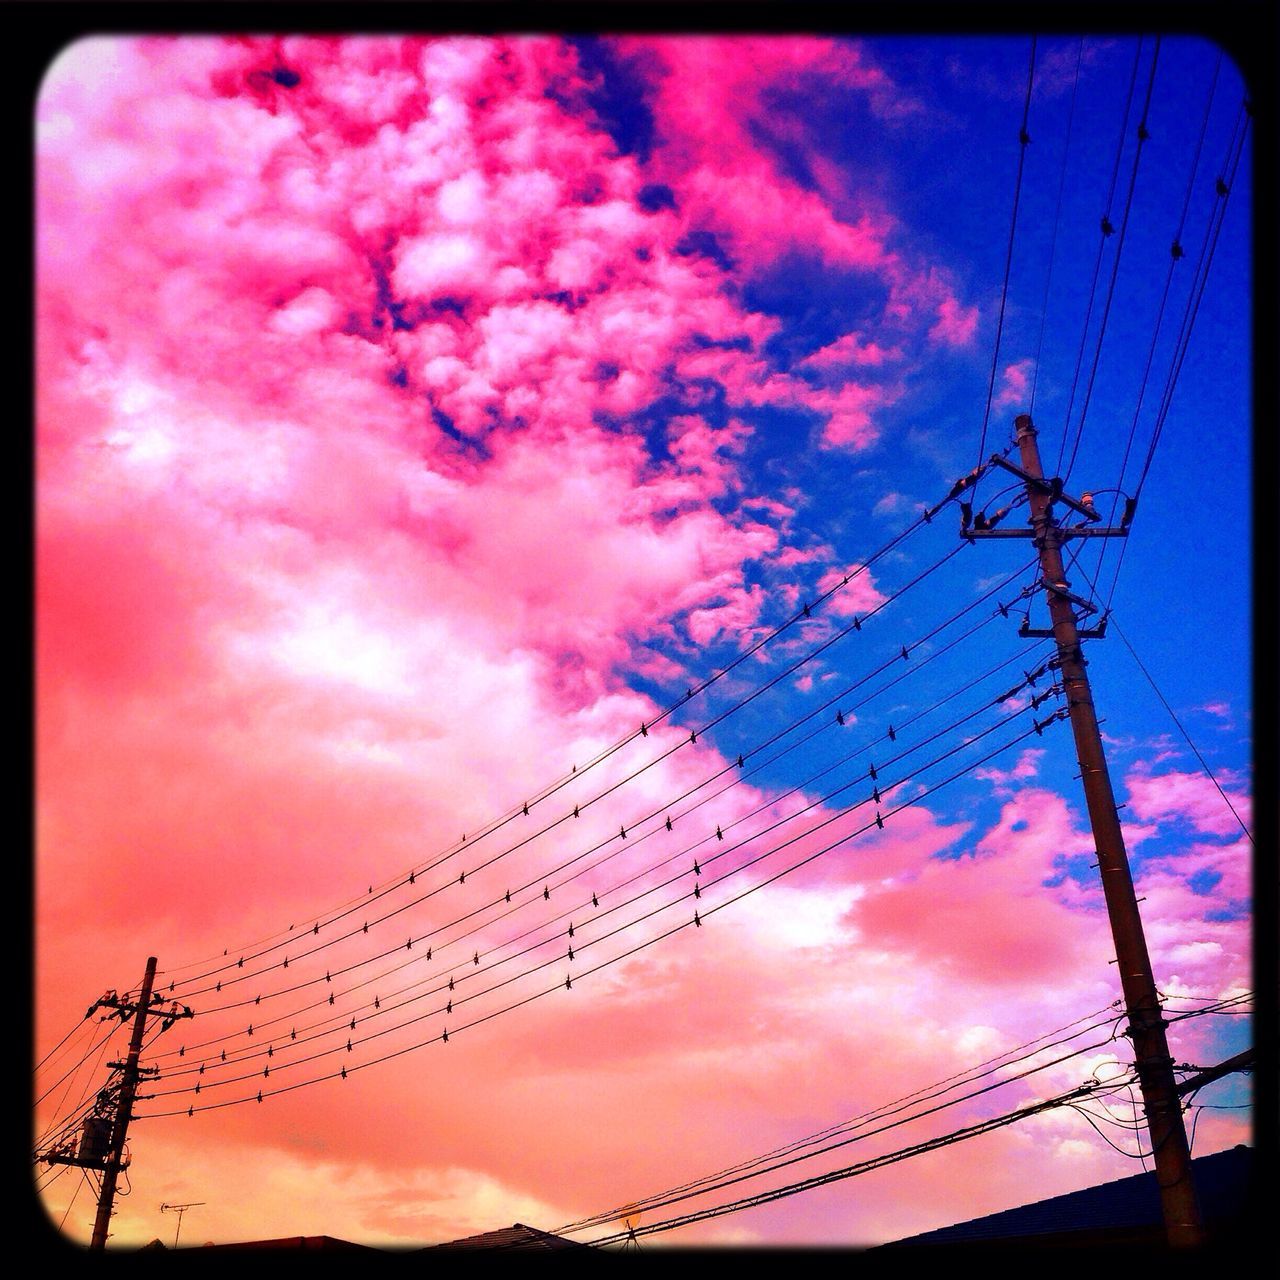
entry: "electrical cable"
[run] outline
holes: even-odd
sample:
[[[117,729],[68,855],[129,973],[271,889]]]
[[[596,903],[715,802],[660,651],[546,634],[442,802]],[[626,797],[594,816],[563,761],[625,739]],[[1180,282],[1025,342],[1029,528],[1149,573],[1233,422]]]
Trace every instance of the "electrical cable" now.
[[[907,652],[925,643],[929,640],[992,597],[1023,570],[1020,569],[1003,581],[990,588],[975,600],[958,611],[945,621],[934,628],[910,646],[903,646],[903,651]],[[478,871],[486,869],[501,858],[527,844],[539,835],[544,834],[576,814],[567,811],[563,816],[529,837],[477,866],[468,869],[465,874],[474,874]],[[434,888],[421,894],[411,902],[405,904],[375,919],[372,923],[381,923],[423,902],[459,882],[450,879]],[[367,933],[367,928],[353,928],[350,932],[327,940],[299,954],[295,953],[293,957],[285,957],[294,963],[338,944],[360,933]],[[957,553],[963,545],[959,543],[940,560],[936,562],[930,568],[925,570],[899,591],[876,607],[877,612],[895,599],[899,598],[912,586],[916,585]],[[585,808],[603,796],[617,790],[620,785],[635,778],[653,764],[669,755],[675,750],[684,745],[687,740],[681,739],[680,741],[652,761],[643,766],[592,799],[584,802],[579,808]],[[239,984],[259,975],[263,971],[251,969],[242,976],[218,982],[216,988],[219,992],[223,986]],[[855,614],[855,620],[841,631],[837,636],[826,642],[819,649],[829,646],[834,640],[860,627],[860,618]],[[807,719],[816,714],[836,699],[829,699],[827,702],[799,720],[792,723],[784,732],[789,732]],[[188,991],[185,987],[181,989],[185,999],[189,999],[208,992],[210,988],[198,988]],[[873,675],[895,665],[898,659],[898,654],[891,658],[887,659],[871,673]],[[261,953],[258,957],[253,956],[243,957],[233,965],[229,963],[226,970],[232,970],[243,965],[244,960],[260,958]],[[536,884],[538,877],[518,887],[516,893],[523,892]],[[308,985],[314,985],[319,979],[308,982],[300,983],[284,990],[287,991],[296,990]],[[723,715],[693,733],[705,733],[707,728],[724,719]],[[739,701],[738,706],[743,705],[761,690],[757,689],[745,699]],[[783,735],[776,734],[761,745],[767,746]],[[664,810],[667,806],[660,806],[649,818]],[[719,770],[717,776],[722,775],[728,768]],[[759,750],[760,746],[752,747],[752,753]],[[250,1001],[246,1000],[239,1003],[247,1005]],[[318,922],[314,932],[319,933]],[[550,873],[553,874],[561,868],[556,868]],[[792,671],[800,664],[793,664]],[[873,616],[869,613],[862,618]],[[1006,612],[1002,605],[1001,612]],[[274,964],[273,968],[282,967]],[[225,1005],[218,1008],[232,1007]],[[777,683],[776,679],[769,683]],[[258,1003],[257,998],[252,1003]],[[387,951],[384,955],[392,953]]]
[[[698,1178],[556,1228],[556,1234],[571,1233],[617,1219],[627,1212],[644,1212],[663,1204],[711,1189],[710,1184],[791,1154],[867,1124],[899,1114],[910,1106],[940,1098],[960,1087],[967,1087],[990,1075],[1031,1058],[1049,1048],[1058,1047],[1115,1021],[1111,1016],[1095,1022],[1099,1015],[1116,1007],[1113,1003],[967,1069],[865,1112],[767,1152]],[[1115,1029],[1107,1040],[1086,1046],[1069,1056],[1075,1057],[1115,1040]],[[1050,1040],[1081,1023],[1090,1023],[1063,1040]],[[898,1123],[907,1123],[941,1108],[908,1116]],[[942,1106],[970,1100],[975,1094],[967,1094]],[[1030,1072],[1001,1081],[1012,1084]],[[1040,1066],[1037,1070],[1060,1064],[1065,1058]]]
[[[1135,662],[1194,754],[1202,769],[1213,785],[1239,825],[1243,833],[1251,845],[1255,843],[1252,835],[1195,744],[1155,682],[1151,674],[1139,657],[1112,614],[1111,623]]]
[[[1044,295],[1042,300],[1039,332],[1027,412],[1034,419],[1035,397],[1040,369],[1058,235],[1060,229],[1062,202],[1066,178],[1084,43],[1083,35],[1078,42],[1075,67],[1055,209]]]
[[[751,702],[762,693],[771,688],[842,639],[856,631],[861,629],[862,623],[879,613],[952,559],[963,547],[964,543],[959,543],[930,566],[917,575],[892,595],[885,598],[864,614],[855,614],[853,622],[842,628],[832,636],[792,664],[779,674],[773,677],[708,721],[699,729],[692,731],[690,738],[679,740],[668,749],[623,780],[627,782],[683,747],[687,742],[691,745],[696,739],[697,735],[705,733]],[[465,848],[474,847],[478,840],[498,829],[507,822],[504,818],[500,823],[476,837],[467,845],[465,841],[460,845],[453,846],[444,854],[417,871],[411,871],[407,879],[399,877],[388,883],[388,887],[375,895],[370,885],[370,893],[352,901],[355,905],[348,906],[331,917],[318,919],[313,927],[313,932],[317,934],[322,924],[328,926],[353,914],[357,905],[378,901],[395,889],[413,884],[417,875],[433,869],[459,853]],[[187,980],[191,983],[202,981],[221,973],[237,968],[245,958],[255,959],[274,952],[288,945],[289,934],[287,930],[283,935],[272,935],[280,938],[280,940],[255,953],[240,956],[240,962],[233,963],[229,961],[226,965],[220,966]],[[210,988],[189,988],[185,982],[182,988],[187,998],[206,993]],[[657,719],[647,722],[645,727],[626,741],[632,741],[641,736],[648,736],[648,726],[658,723]],[[559,784],[554,788],[546,791],[540,798],[545,798],[564,784]],[[566,812],[564,816],[552,825],[556,825],[569,819],[570,814]],[[527,804],[524,809],[516,811],[521,813],[540,801],[536,800]],[[923,516],[912,527],[912,531],[924,523]],[[607,789],[603,794],[607,795],[618,787],[621,783]],[[171,994],[176,988],[176,983],[171,981],[169,987]],[[488,863],[480,864],[485,868],[498,858],[494,858]],[[832,588],[823,598],[829,597],[836,588]],[[852,579],[856,572],[847,576],[846,581]],[[519,847],[528,840],[519,842],[515,847]],[[870,564],[875,557],[873,557],[866,562]],[[901,541],[903,534],[894,542]],[[585,769],[576,774],[580,777]],[[586,804],[594,803],[592,799]],[[353,935],[348,933],[344,938]],[[180,966],[189,968],[193,966]],[[888,546],[895,545],[891,542]],[[322,949],[318,947],[312,950]],[[496,857],[505,856],[501,854]]]
[[[518,887],[517,894],[524,889],[538,883],[547,875],[553,876],[559,872],[565,870],[586,855],[581,854],[562,863],[558,867],[554,868],[549,872],[531,879],[527,884]],[[368,987],[379,982],[384,978],[390,975],[388,973],[407,967],[408,965],[418,963],[415,961],[409,961],[402,965],[396,966],[395,969],[383,973],[374,978],[361,983],[354,987],[346,989],[348,991],[341,993],[345,995],[360,989],[362,987]],[[577,874],[584,874],[588,871],[594,869],[618,854],[622,850],[618,848],[615,852],[583,869],[580,873],[575,873],[575,876],[568,877],[566,880],[557,882],[552,881],[553,887],[558,889],[564,884],[575,878]],[[464,922],[477,913],[475,911],[461,917],[457,917],[453,920],[439,926],[435,932],[437,934],[454,926]],[[951,695],[936,703],[933,708],[928,708],[919,715],[903,721],[901,727],[905,727],[929,712],[937,709],[951,700]],[[259,1032],[263,1029],[279,1023],[282,1021],[287,1021],[292,1015],[287,1013],[274,1019],[270,1019],[265,1023],[259,1024]],[[197,1048],[207,1047],[212,1044],[216,1044],[223,1040],[230,1038],[225,1035],[220,1037],[215,1037],[211,1040],[202,1041],[200,1044],[192,1047]],[[650,867],[638,874],[645,875],[650,871],[655,870],[663,865],[665,865],[681,855],[682,854],[675,854],[659,863],[656,867]],[[966,691],[982,681],[987,676],[984,672],[984,676],[980,677],[976,680],[972,680],[961,690],[956,692],[962,692]],[[869,697],[877,696],[897,683],[897,680],[893,680],[884,685]],[[514,905],[504,914],[509,915],[515,912],[525,906],[530,905],[529,901],[524,903],[518,903]],[[504,946],[521,940],[537,930],[531,930],[523,934],[517,935],[515,939],[509,939],[507,943],[503,944]],[[633,845],[641,843],[651,835],[657,832],[650,832],[633,839]],[[948,625],[960,616],[969,611],[974,606],[965,606],[967,607],[942,626]],[[981,603],[985,598],[989,598],[994,593],[996,589],[1003,585],[998,583],[995,588],[988,592],[975,603]],[[219,1006],[219,1008],[224,1009],[239,1007],[243,1007],[246,1002],[236,1002],[229,1005]],[[770,807],[773,801],[767,801],[754,812],[759,812]],[[994,669],[990,674],[994,674],[1010,663],[1007,661]],[[683,852],[690,855],[699,845],[696,843]],[[324,1002],[322,1001],[318,1003],[305,1007],[310,1008],[323,1007]],[[1005,608],[1001,605],[1001,609],[992,614],[992,621]],[[601,891],[607,895],[619,886],[613,886],[612,888]],[[821,727],[825,730],[833,727],[833,723],[829,722]],[[665,806],[660,806],[654,813],[661,814],[664,810]],[[440,944],[441,949],[445,945],[450,945],[455,941],[460,940],[455,938],[448,943]],[[1040,672],[1035,672],[1030,676],[1027,677],[1028,680],[1032,679],[1032,676],[1043,673],[1043,667]],[[493,902],[485,905],[492,906],[501,901],[501,897]],[[395,949],[391,949],[393,951],[381,953],[383,956],[393,954]],[[1002,695],[1002,698],[1007,698],[1017,689],[1009,691],[1010,694]],[[775,741],[780,735],[776,734],[768,741]],[[184,1048],[177,1052],[185,1056],[185,1045]],[[360,966],[349,966],[347,970],[340,971],[340,973],[348,971],[352,968]],[[172,1057],[174,1052],[170,1051],[169,1055],[161,1055]],[[370,958],[373,960],[380,958],[378,955]],[[238,1036],[241,1032],[233,1033],[233,1037]],[[679,818],[684,815],[678,813],[675,817]],[[585,904],[578,904],[583,909],[585,909]],[[470,935],[469,933],[461,935],[464,938]],[[326,973],[326,980],[329,980],[330,975]],[[309,982],[301,985],[315,985]],[[588,849],[587,854],[595,850],[593,849]],[[934,628],[935,633],[942,628]],[[598,845],[593,847],[597,848],[602,847]],[[561,913],[561,918],[563,918],[564,913]],[[321,981],[317,977],[316,982]],[[267,993],[269,999],[271,993]],[[369,1006],[365,1005],[366,1011]],[[721,770],[720,773],[722,773],[726,770]],[[752,816],[750,813],[746,817]],[[864,702],[869,699],[863,699]],[[779,756],[784,753],[778,753]],[[713,778],[718,775],[712,775]],[[418,939],[419,942],[424,939]],[[401,994],[398,992],[392,994]],[[837,695],[837,698],[842,695]],[[474,930],[469,931],[474,933]],[[803,719],[808,717],[801,717]],[[721,790],[728,790],[726,788]],[[692,806],[695,808],[699,806]],[[829,702],[834,700],[828,700]],[[767,760],[765,763],[769,763]],[[632,877],[634,880],[636,877]],[[367,962],[361,962],[362,964]],[[923,666],[922,662],[920,665]]]
[[[1001,744],[985,755],[938,782],[931,784],[903,803],[887,810],[883,816],[887,817],[921,802],[924,798],[984,764],[1044,728],[1043,723],[1038,729],[1034,727]],[[869,822],[862,827],[835,840],[828,845],[809,854],[790,866],[749,887],[721,904],[706,910],[707,917],[757,891],[875,827],[883,825],[879,822]],[[260,1090],[257,1096],[259,1102],[267,1096],[291,1091],[334,1078],[341,1074],[343,1078],[352,1072],[374,1066],[434,1043],[447,1042],[447,1029],[443,1034],[387,1053],[380,1057],[354,1065],[350,1072],[343,1066],[341,1073],[333,1072],[293,1084]],[[576,976],[581,979],[651,946],[680,931],[701,924],[696,911],[694,918],[669,928],[619,954],[602,961],[594,967],[579,971]],[[510,1004],[482,1015],[455,1027],[454,1034],[482,1024],[551,993],[561,991],[568,983],[557,983],[552,987],[541,989]],[[718,879],[722,880],[745,870],[821,829],[845,814],[841,813],[817,824],[808,831],[756,856]],[[584,950],[608,939],[694,896],[692,892],[686,892],[676,899],[664,904],[606,934],[582,944]],[[202,1104],[200,1110],[205,1111],[255,1101],[251,1095],[222,1102]],[[510,984],[516,979],[507,979],[484,991],[461,999],[470,1000]],[[558,955],[517,977],[526,977],[564,958]],[[182,1114],[182,1111],[163,1111],[134,1116],[138,1119]],[[961,748],[954,748],[929,763],[932,767]],[[442,1011],[437,1009],[410,1020],[414,1022]],[[665,886],[656,886],[639,895],[635,901]],[[1057,712],[1050,717],[1046,724],[1060,718],[1063,713]],[[195,1109],[193,1104],[185,1113],[192,1116]],[[970,747],[977,737],[962,745]],[[720,881],[716,880],[708,883],[709,889]],[[722,855],[712,855],[707,861],[712,861]],[[859,806],[851,805],[846,813]]]
[[[1093,391],[1124,248],[1143,146],[1149,135],[1147,124],[1162,38],[1156,36],[1144,103],[1137,131],[1137,140],[1109,283],[1100,323],[1091,367],[1071,455],[1066,471],[1062,473],[1064,481],[1070,477],[1076,460]]]
[[[1095,259],[1085,316],[1064,422],[1063,434],[1055,467],[1055,474],[1062,474],[1062,465],[1070,429],[1076,394],[1091,322],[1103,255],[1109,238],[1114,231],[1110,219],[1129,120],[1140,61],[1142,40],[1138,40],[1125,105],[1123,120],[1116,148],[1116,156],[1103,215],[1100,222],[1101,234]]]
[[[1027,128],[1034,78],[1036,51],[1036,37],[1032,35],[1026,91],[1022,119],[1019,131],[1019,156],[1000,304],[999,308],[991,371],[977,458],[979,468],[985,463],[986,438],[990,417],[1004,321],[1026,152],[1030,139]]]
[[[818,805],[823,803],[855,783],[862,780],[861,776],[852,783],[847,783],[836,791],[806,806],[797,813],[791,814],[754,833],[748,837],[746,841],[742,841],[737,844],[732,844],[721,853],[709,858],[704,857],[703,861],[709,866],[720,858],[729,854],[749,843],[790,822]],[[632,876],[627,880],[623,881],[621,885],[616,885],[604,891],[605,897],[618,889],[645,877],[645,876],[678,859],[684,857],[688,857],[692,851],[692,849],[698,846],[693,846],[690,850],[686,850],[672,855],[660,863]],[[521,955],[528,954],[540,950],[545,942],[540,942],[531,947],[528,947],[514,956],[507,956],[504,960],[499,961],[495,964],[487,965],[477,973],[474,973],[470,976],[478,976],[483,973],[489,972],[493,968],[500,964],[506,963],[512,959],[517,958]],[[202,1062],[189,1064],[175,1072],[170,1072],[170,1075],[176,1075],[189,1074],[196,1072],[203,1074],[207,1065],[209,1065],[209,1061],[206,1057]],[[229,1065],[233,1065],[248,1058],[256,1057],[261,1058],[266,1051],[260,1049],[256,1049],[241,1055],[223,1059],[223,1063]],[[321,1032],[319,1036],[309,1036],[304,1033],[312,1028],[304,1027],[301,1040],[296,1040],[294,1034],[291,1032],[290,1043],[290,1049],[294,1043],[303,1044],[315,1039],[322,1038],[325,1032]],[[613,907],[607,908],[597,917],[597,920],[607,916],[629,905],[638,899],[633,898],[628,900]],[[908,750],[901,753],[893,759],[902,759],[918,750],[939,735],[935,734],[933,737],[925,739]],[[521,941],[536,930],[531,930],[512,939],[498,947],[492,948],[493,951],[501,950],[503,947],[512,945]],[[681,879],[685,873],[681,873],[672,880],[665,881],[658,885],[653,887],[644,894],[640,895],[642,897],[673,882]],[[328,1034],[332,1034],[337,1028],[339,1024],[345,1024],[349,1012],[345,1012],[340,1018],[336,1017],[335,1018]],[[407,1001],[399,1005],[388,1004],[386,1010],[381,1011],[381,1016],[385,1017],[386,1015],[394,1012],[408,1003],[412,1003],[415,1001]],[[283,1020],[278,1018],[269,1020],[265,1023],[259,1023],[259,1033],[274,1024],[277,1024]],[[962,717],[959,721],[953,723],[949,730],[939,732],[944,732],[952,730],[973,717],[974,712]],[[441,981],[441,985],[431,989],[423,994],[428,996],[444,989]],[[1011,690],[1009,695],[1003,695],[997,702],[1003,702],[1010,695],[1018,690]],[[370,1016],[379,1016],[379,1014],[370,1015],[367,1013],[368,1005],[364,1006],[366,1022]],[[977,709],[980,711],[988,708],[992,703],[985,703]],[[465,1003],[475,997],[467,997],[464,1001],[461,997],[457,1003]],[[350,1029],[355,1031],[355,1024],[356,1020],[352,1017]],[[592,944],[586,944],[579,942],[580,949]],[[399,993],[393,993],[388,999],[394,999]],[[884,762],[887,766],[895,761],[892,760]],[[351,991],[359,990],[360,984],[356,987],[349,990]],[[1033,706],[1022,710],[1034,710]],[[443,979],[443,974],[440,974],[438,978]],[[175,1091],[169,1090],[164,1093],[171,1093]],[[287,1020],[288,1015],[284,1015],[284,1020]],[[479,953],[477,950],[477,962],[479,958]],[[423,981],[430,981],[433,979],[428,978]],[[990,732],[984,730],[984,734],[978,736],[985,736],[985,732]],[[954,750],[946,754],[954,754]],[[452,981],[450,981],[450,989],[452,989]],[[517,975],[518,978],[526,975]],[[414,997],[415,1000],[422,997]],[[936,760],[930,763],[937,763]],[[349,991],[342,994],[349,994]],[[322,1026],[325,1024],[315,1024]],[[851,807],[857,807],[857,804]],[[886,788],[890,784],[886,784]],[[844,812],[848,812],[847,808]],[[810,831],[818,829],[814,828]],[[545,966],[537,966],[540,968]],[[358,1010],[355,1012],[362,1012]]]
[[[958,484],[936,507],[920,516],[852,570],[833,583],[830,588],[805,604],[786,621],[756,641],[724,667],[696,686],[690,685],[686,695],[601,752],[580,767],[575,765],[570,773],[536,791],[531,799],[491,821],[472,837],[472,845],[503,827],[530,808],[579,778],[629,744],[647,735],[649,729],[663,722],[697,695],[715,683],[797,623],[811,616],[813,609],[825,603],[913,534],[930,523],[934,513],[957,495],[961,488]],[[243,953],[280,937],[284,942],[295,926],[290,925],[288,929],[271,934],[257,942],[240,947],[224,949],[223,957],[233,950]],[[464,839],[450,846],[420,870],[424,871],[458,853],[468,843]],[[164,971],[166,976],[214,962],[222,957],[212,957],[179,965]],[[361,895],[333,909],[335,919],[350,914],[348,910],[367,900],[368,895]],[[385,882],[387,891],[405,883],[401,876]],[[316,920],[323,921],[329,913],[323,911]]]

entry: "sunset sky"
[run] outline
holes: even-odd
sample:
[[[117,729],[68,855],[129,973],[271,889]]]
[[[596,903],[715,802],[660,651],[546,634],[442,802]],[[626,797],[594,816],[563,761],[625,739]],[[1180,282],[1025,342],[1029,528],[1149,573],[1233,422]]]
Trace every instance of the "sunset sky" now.
[[[1251,1043],[1251,152],[1242,74],[1211,43],[1183,38],[1027,37],[633,36],[92,37],[53,60],[35,103],[35,1150],[77,1128],[129,1030],[83,1015],[105,991],[135,992],[153,955],[162,993],[196,1014],[152,1035],[111,1244],[171,1243],[184,1202],[183,1245],[320,1234],[391,1247],[446,1241],[521,1221],[549,1231],[617,1210],[579,1240],[614,1232],[633,1202],[927,1095],[955,1104],[725,1190],[639,1215],[640,1225],[895,1151],[1126,1069],[1117,979],[1072,743],[1044,640],[1017,634],[1048,625],[1028,540],[962,541],[953,484],[1011,442],[1014,415],[1033,414],[1045,468],[1115,523],[1137,494],[1130,538],[1071,542],[1070,589],[1110,618],[1086,652],[1176,1063],[1209,1067]],[[819,1189],[646,1238],[643,1245],[875,1244],[1140,1171],[1148,1142],[1131,1089]],[[1249,1079],[1238,1075],[1196,1095],[1186,1118],[1196,1156],[1250,1141]],[[54,1227],[86,1243],[97,1194],[76,1167],[39,1165],[37,1194]],[[993,468],[962,496],[975,512],[1027,527],[1014,477]]]

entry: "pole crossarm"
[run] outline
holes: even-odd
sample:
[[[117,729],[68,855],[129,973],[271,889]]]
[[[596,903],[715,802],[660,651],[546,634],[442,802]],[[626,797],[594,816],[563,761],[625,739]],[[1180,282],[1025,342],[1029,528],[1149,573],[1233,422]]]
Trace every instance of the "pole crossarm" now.
[[[1040,474],[1034,474],[1025,469],[1026,461],[1024,457],[1024,468],[1020,468],[1000,455],[995,453],[990,460],[991,465],[997,465],[1015,475],[1027,485],[1029,493],[1033,492],[1048,496],[1050,505],[1060,502],[1083,515],[1090,521],[1099,521],[1101,517],[1091,502],[1073,497],[1063,491],[1063,481],[1060,477],[1047,478]]]
[[[1110,527],[1072,526],[1059,528],[1060,539],[1064,541],[1076,538],[1112,537],[1127,538],[1130,531],[1125,527]],[[971,541],[979,539],[1015,538],[1032,539],[1037,536],[1033,528],[1001,528],[984,530],[974,529],[965,530],[961,535]]]

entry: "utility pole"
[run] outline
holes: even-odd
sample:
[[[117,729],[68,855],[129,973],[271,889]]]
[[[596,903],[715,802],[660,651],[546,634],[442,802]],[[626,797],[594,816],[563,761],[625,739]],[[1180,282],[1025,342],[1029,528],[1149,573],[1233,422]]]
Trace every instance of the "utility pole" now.
[[[119,1102],[104,1173],[90,1249],[105,1249],[118,1175],[123,1163],[123,1153],[139,1076],[138,1065],[147,1015],[152,1001],[152,992],[157,962],[155,957],[149,957],[134,1017],[134,1026],[127,1058],[124,1064]]]
[[[168,1030],[177,1019],[194,1017],[193,1010],[174,1001],[169,1009],[152,1008],[164,1004],[164,996],[153,992],[157,958],[149,957],[136,1005],[109,991],[93,1004],[85,1014],[86,1020],[102,1007],[113,1011],[102,1018],[135,1019],[126,1061],[108,1063],[110,1069],[121,1072],[119,1086],[107,1085],[100,1091],[92,1113],[86,1119],[77,1152],[74,1139],[58,1144],[43,1156],[44,1163],[70,1165],[102,1171],[103,1176],[90,1249],[105,1249],[119,1172],[128,1165],[123,1151],[141,1076],[158,1074],[158,1068],[138,1066],[148,1016],[161,1019],[161,1031]]]
[[[1173,1246],[1202,1245],[1205,1237],[1191,1169],[1189,1148],[1161,1011],[1080,642],[1082,636],[1105,635],[1105,618],[1094,629],[1079,631],[1073,605],[1092,613],[1094,606],[1069,592],[1060,547],[1071,537],[1127,537],[1131,505],[1120,528],[1095,527],[1100,518],[1087,494],[1078,500],[1063,493],[1062,480],[1044,478],[1035,429],[1028,414],[1015,419],[1015,434],[1021,457],[1020,469],[996,454],[990,461],[1024,480],[1031,511],[1030,530],[992,529],[988,520],[970,526],[966,510],[961,535],[966,538],[1027,536],[1038,549],[1052,630],[1020,629],[1023,636],[1051,636],[1056,641],[1061,678],[1067,701],[1114,943],[1128,1022],[1149,1131],[1167,1238]],[[1067,527],[1057,521],[1052,509],[1059,501],[1091,523]]]

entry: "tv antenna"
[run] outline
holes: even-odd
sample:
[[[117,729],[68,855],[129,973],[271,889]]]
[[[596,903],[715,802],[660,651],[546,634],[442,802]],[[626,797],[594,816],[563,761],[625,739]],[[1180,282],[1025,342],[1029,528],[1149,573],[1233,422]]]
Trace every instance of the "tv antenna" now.
[[[162,1203],[160,1207],[161,1211],[173,1211],[177,1213],[178,1217],[177,1229],[175,1235],[174,1248],[177,1248],[183,1214],[190,1208],[202,1205],[207,1202],[190,1202],[182,1204],[174,1204]]]

